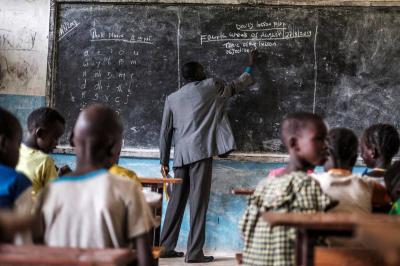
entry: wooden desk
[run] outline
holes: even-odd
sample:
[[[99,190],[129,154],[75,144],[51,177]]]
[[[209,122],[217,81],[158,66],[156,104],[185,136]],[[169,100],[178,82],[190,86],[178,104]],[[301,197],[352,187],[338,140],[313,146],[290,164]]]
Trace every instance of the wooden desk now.
[[[369,224],[360,226],[357,230],[356,234],[357,238],[370,248],[377,250],[385,259],[387,265],[394,266],[400,265],[400,222],[394,222],[391,224],[387,222],[384,226],[380,225],[373,225]]]
[[[313,265],[314,253],[314,248],[318,237],[335,236],[340,236],[349,237],[353,236],[358,226],[368,224],[378,226],[385,226],[394,222],[400,222],[400,217],[391,217],[387,215],[362,215],[339,213],[317,213],[313,214],[295,213],[276,213],[268,212],[263,214],[263,218],[272,226],[291,226],[297,228],[296,251],[296,265]]]
[[[40,265],[42,266],[57,265],[126,265],[136,260],[136,251],[129,249],[90,249],[68,248],[61,248],[42,246],[24,246],[4,245],[0,245],[0,265]]]
[[[180,184],[182,183],[182,179],[178,178],[160,178],[144,177],[140,177],[139,179],[143,186],[144,187],[150,187],[152,192],[156,192],[162,195],[161,202],[161,207],[154,210],[154,214],[157,218],[157,216],[161,218],[162,214],[163,189],[164,184]],[[156,247],[160,245],[161,227],[161,225],[154,230],[152,238],[153,246],[157,246]]]

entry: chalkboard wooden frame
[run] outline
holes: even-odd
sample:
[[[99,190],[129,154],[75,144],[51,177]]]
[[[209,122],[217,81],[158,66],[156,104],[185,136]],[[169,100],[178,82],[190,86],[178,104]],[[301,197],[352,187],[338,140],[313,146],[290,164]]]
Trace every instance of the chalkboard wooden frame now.
[[[337,1],[314,1],[310,3],[305,2],[279,1],[262,2],[258,1],[247,2],[245,1],[209,1],[205,2],[199,1],[172,1],[168,0],[154,1],[123,0],[119,1],[101,0],[83,0],[79,1],[69,0],[51,0],[50,5],[49,49],[48,58],[48,68],[46,84],[46,104],[49,106],[54,106],[54,87],[56,74],[57,42],[57,26],[58,7],[62,4],[100,3],[109,4],[122,4],[153,5],[157,4],[164,5],[194,4],[199,5],[230,5],[253,6],[291,6],[295,5],[306,6],[354,6],[400,6],[400,1],[385,2],[379,1],[365,1],[359,2]],[[286,161],[287,157],[286,155],[267,153],[236,153],[236,159],[246,158],[246,157],[250,156],[254,158],[267,157],[272,158],[273,161]],[[154,150],[148,151],[137,151],[134,149],[125,149],[123,154],[131,156],[145,156],[150,154],[149,157],[157,157],[158,152]],[[70,152],[72,148],[64,146],[61,152]]]

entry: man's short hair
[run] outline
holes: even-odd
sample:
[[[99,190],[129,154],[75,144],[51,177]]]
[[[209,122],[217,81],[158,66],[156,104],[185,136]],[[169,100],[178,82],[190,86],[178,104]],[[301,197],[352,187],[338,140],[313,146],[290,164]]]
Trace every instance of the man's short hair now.
[[[22,130],[18,120],[17,119],[13,114],[6,110],[0,107],[0,135],[3,135],[7,138],[11,138],[15,135],[17,130]]]
[[[183,78],[187,80],[194,80],[196,77],[196,73],[198,68],[201,67],[201,64],[197,62],[193,61],[192,61],[183,65],[182,70],[181,68]]]
[[[48,107],[44,107],[34,110],[28,117],[27,124],[29,132],[30,131],[34,130],[40,127],[51,127],[55,122],[59,122],[64,125],[65,125],[65,120],[63,116],[56,110]]]
[[[281,124],[281,139],[284,144],[287,145],[287,141],[290,137],[295,136],[296,136],[310,123],[324,123],[323,118],[319,115],[307,112],[296,112],[294,113],[288,114]]]

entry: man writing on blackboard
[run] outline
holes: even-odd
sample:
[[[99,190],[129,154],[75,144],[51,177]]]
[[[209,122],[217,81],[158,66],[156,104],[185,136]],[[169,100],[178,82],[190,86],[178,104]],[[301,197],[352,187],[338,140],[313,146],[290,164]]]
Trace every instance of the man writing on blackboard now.
[[[211,186],[212,166],[212,156],[221,155],[228,153],[236,148],[234,139],[224,107],[227,99],[252,84],[252,70],[258,51],[252,51],[249,57],[249,61],[244,73],[237,79],[229,83],[213,78],[207,79],[202,65],[196,62],[190,62],[185,64],[182,69],[182,75],[188,83],[177,91],[166,98],[161,129],[160,143],[161,171],[164,177],[169,173],[170,148],[174,139],[174,176],[184,179],[182,183],[174,186],[167,209],[161,236],[161,245],[166,248],[161,257],[183,257],[184,253],[175,251],[186,203],[189,197],[190,211],[190,230],[185,261],[189,263],[202,262],[210,262],[215,259],[211,256],[204,256],[203,247],[205,240],[205,224]]]

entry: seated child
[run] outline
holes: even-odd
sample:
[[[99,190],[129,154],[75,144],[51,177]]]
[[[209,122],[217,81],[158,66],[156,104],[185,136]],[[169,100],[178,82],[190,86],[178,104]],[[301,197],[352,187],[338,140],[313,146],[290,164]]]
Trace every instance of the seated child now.
[[[369,182],[356,175],[352,175],[352,170],[356,162],[358,154],[358,140],[356,135],[351,130],[344,128],[334,128],[328,132],[328,159],[324,165],[325,173],[312,175],[320,184],[323,191],[333,199],[339,201],[339,204],[329,211],[334,212],[365,213],[372,213],[373,182]]]
[[[148,238],[148,232],[154,227],[154,220],[151,211],[142,194],[139,186],[126,178],[110,174],[108,170],[113,164],[113,159],[119,151],[117,145],[122,138],[123,127],[120,119],[115,111],[103,105],[92,105],[81,112],[75,125],[73,140],[77,161],[75,171],[50,183],[44,190],[38,202],[42,202],[37,207],[38,221],[42,221],[41,226],[35,226],[34,239],[43,239],[44,244],[51,246],[90,248],[119,248],[136,246],[139,265],[151,265],[152,261],[150,245]]]
[[[16,172],[15,168],[17,164],[19,156],[19,148],[22,136],[22,129],[17,119],[10,113],[0,107],[0,208],[12,209],[16,200],[27,188],[31,187],[31,182],[24,174]]]
[[[296,232],[294,228],[280,226],[272,228],[263,219],[261,213],[266,212],[297,212],[311,213],[328,210],[336,204],[322,190],[317,182],[305,172],[317,165],[321,165],[326,161],[327,153],[326,141],[327,129],[324,122],[320,116],[309,113],[294,113],[288,115],[283,122],[281,128],[281,138],[289,153],[289,162],[283,174],[274,178],[267,178],[261,181],[254,193],[249,199],[248,205],[240,225],[241,230],[244,240],[243,265],[286,265],[295,265],[295,244]]]
[[[386,124],[375,124],[366,129],[363,134],[360,145],[361,151],[361,156],[368,168],[372,168],[372,170],[368,170],[363,174],[364,178],[374,180],[385,186],[384,179],[384,175],[386,170],[391,164],[392,159],[398,152],[400,144],[400,139],[397,130],[392,125]]]
[[[388,169],[384,177],[387,189],[391,198],[394,203],[389,213],[389,214],[396,215],[400,215],[400,161],[397,161]]]
[[[45,107],[34,110],[28,117],[28,134],[23,144],[21,144],[19,162],[16,169],[24,174],[32,181],[33,187],[33,193],[37,193],[52,179],[63,174],[63,171],[68,170],[64,166],[58,174],[53,158],[52,159],[49,155],[58,143],[59,139],[63,134],[65,129],[65,119],[55,110],[50,108]]]

